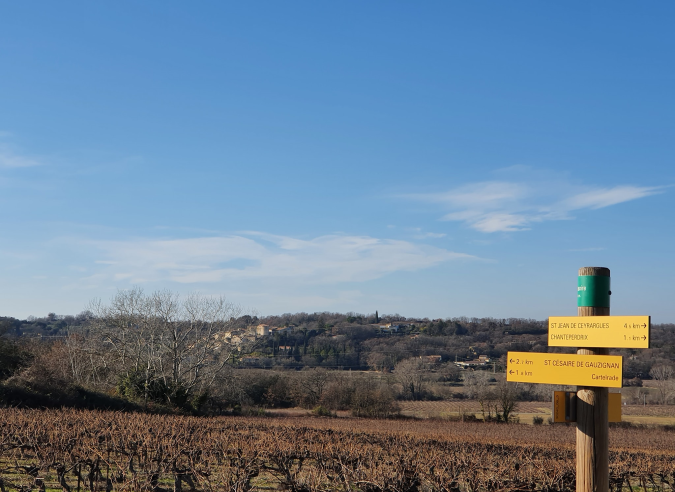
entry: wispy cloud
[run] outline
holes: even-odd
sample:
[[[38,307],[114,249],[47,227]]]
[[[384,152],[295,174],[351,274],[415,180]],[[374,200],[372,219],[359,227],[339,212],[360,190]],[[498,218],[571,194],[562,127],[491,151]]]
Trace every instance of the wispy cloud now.
[[[442,238],[448,235],[444,233],[425,232],[419,227],[414,228],[407,228],[407,231],[413,232],[414,234],[412,237],[419,240],[422,239],[437,239]]]
[[[486,233],[522,231],[530,229],[535,223],[551,220],[573,219],[572,212],[584,209],[598,209],[641,198],[662,192],[665,187],[650,187],[627,185],[609,187],[597,187],[576,185],[563,179],[558,180],[513,182],[509,181],[493,181],[474,183],[455,188],[446,192],[404,195],[408,199],[436,204],[447,212],[442,216],[442,220],[463,222],[473,229]]]
[[[570,210],[575,210],[584,208],[597,209],[645,197],[660,192],[662,188],[658,187],[618,186],[611,188],[600,188],[578,194],[562,202],[562,205]]]
[[[34,158],[19,154],[11,150],[8,146],[0,145],[0,167],[9,168],[21,168],[37,166],[41,164],[39,161]]]
[[[449,261],[478,259],[473,256],[427,245],[399,240],[381,239],[365,236],[327,235],[308,240],[248,231],[244,234],[221,237],[201,237],[186,239],[141,239],[122,241],[107,241],[87,242],[99,251],[96,277],[139,283],[153,281],[172,281],[182,283],[220,282],[225,280],[268,279],[298,280],[313,283],[361,282],[378,278],[397,271],[414,271],[431,267]]]
[[[419,239],[432,238],[434,239],[446,237],[446,233],[440,233],[426,232],[428,233],[423,233],[419,235],[415,236],[415,237]]]

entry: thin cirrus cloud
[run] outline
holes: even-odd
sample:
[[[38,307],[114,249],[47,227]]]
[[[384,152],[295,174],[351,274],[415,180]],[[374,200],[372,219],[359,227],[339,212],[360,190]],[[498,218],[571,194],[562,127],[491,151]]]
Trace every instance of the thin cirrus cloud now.
[[[572,212],[584,209],[598,209],[649,196],[662,192],[664,187],[645,187],[626,185],[608,188],[592,187],[583,187],[560,181],[553,183],[519,183],[500,181],[491,181],[466,185],[441,193],[434,193],[405,195],[406,198],[435,204],[447,210],[441,220],[462,222],[474,229],[485,233],[521,231],[530,229],[533,224],[550,220],[560,220],[573,219]]]
[[[137,283],[159,281],[172,281],[180,283],[209,283],[229,280],[264,279],[298,280],[315,283],[361,282],[375,279],[397,271],[416,271],[450,261],[479,259],[473,256],[427,245],[398,240],[381,239],[365,236],[326,235],[309,240],[251,232],[223,237],[203,237],[183,239],[142,239],[123,241],[100,241],[93,243],[102,257],[97,261],[101,270],[96,278],[112,278]]]
[[[0,168],[23,168],[37,166],[41,163],[35,159],[22,155],[16,153],[5,146],[0,146]]]

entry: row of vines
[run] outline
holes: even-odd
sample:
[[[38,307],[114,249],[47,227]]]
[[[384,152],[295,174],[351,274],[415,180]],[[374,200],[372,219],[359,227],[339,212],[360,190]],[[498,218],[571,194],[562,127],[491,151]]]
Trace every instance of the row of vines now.
[[[61,490],[65,492],[130,491],[156,492],[282,490],[297,492],[330,491],[399,492],[430,491],[571,491],[575,489],[575,455],[568,430],[561,431],[559,444],[555,436],[538,440],[526,438],[532,426],[429,422],[420,433],[421,424],[333,419],[292,418],[282,419],[230,417],[206,418],[66,410],[52,411],[0,409],[0,492]],[[612,489],[618,491],[637,492],[637,488],[671,492],[675,478],[675,439],[658,437],[665,433],[620,429],[623,447],[613,446],[610,457]],[[541,426],[538,433],[550,432]]]

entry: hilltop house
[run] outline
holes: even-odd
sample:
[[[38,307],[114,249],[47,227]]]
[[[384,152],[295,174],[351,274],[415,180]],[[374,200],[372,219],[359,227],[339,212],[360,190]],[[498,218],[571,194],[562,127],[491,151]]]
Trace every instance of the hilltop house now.
[[[472,368],[485,366],[491,362],[491,359],[486,355],[480,355],[478,358],[470,361],[465,361],[455,362],[456,365],[463,368]]]
[[[255,332],[257,336],[268,336],[270,333],[270,326],[265,324],[260,324],[255,327]]]
[[[400,330],[404,329],[407,325],[406,324],[398,323],[388,323],[383,325],[379,325],[379,328],[380,332],[385,333],[396,333]]]

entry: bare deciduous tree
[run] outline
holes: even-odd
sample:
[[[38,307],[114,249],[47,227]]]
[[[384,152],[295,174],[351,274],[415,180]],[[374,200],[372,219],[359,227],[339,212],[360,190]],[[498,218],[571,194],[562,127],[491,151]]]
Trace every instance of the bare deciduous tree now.
[[[63,371],[65,379],[72,381],[74,384],[89,387],[105,388],[110,372],[105,351],[97,340],[79,333],[68,333],[62,342],[56,343],[52,350],[62,352],[62,360],[61,364],[65,366]]]
[[[507,382],[505,378],[497,383],[496,390],[496,395],[498,404],[501,411],[501,418],[507,423],[510,421],[512,412],[515,410],[517,403],[517,392],[515,383]]]
[[[659,400],[660,404],[667,404],[675,392],[675,371],[672,365],[663,363],[664,364],[658,364],[652,367],[649,373],[655,382],[655,386],[658,392]]]
[[[188,397],[204,393],[213,383],[226,364],[242,351],[242,346],[230,343],[225,335],[232,323],[241,313],[241,308],[222,297],[211,297],[195,294],[182,298],[177,294],[165,290],[146,295],[141,288],[120,291],[113,297],[109,305],[102,304],[100,300],[92,302],[90,309],[94,314],[91,331],[100,335],[100,339],[114,354],[110,361],[124,370],[127,378],[142,389],[146,401],[159,387],[169,403],[178,403]]]
[[[469,397],[477,400],[481,408],[483,420],[492,419],[492,412],[495,400],[495,394],[490,385],[492,375],[484,371],[471,371],[464,374],[465,393]]]
[[[423,394],[425,389],[425,385],[428,380],[429,370],[428,364],[422,359],[418,358],[409,358],[398,363],[395,367],[394,373],[402,386],[404,397],[414,400],[420,399]]]

